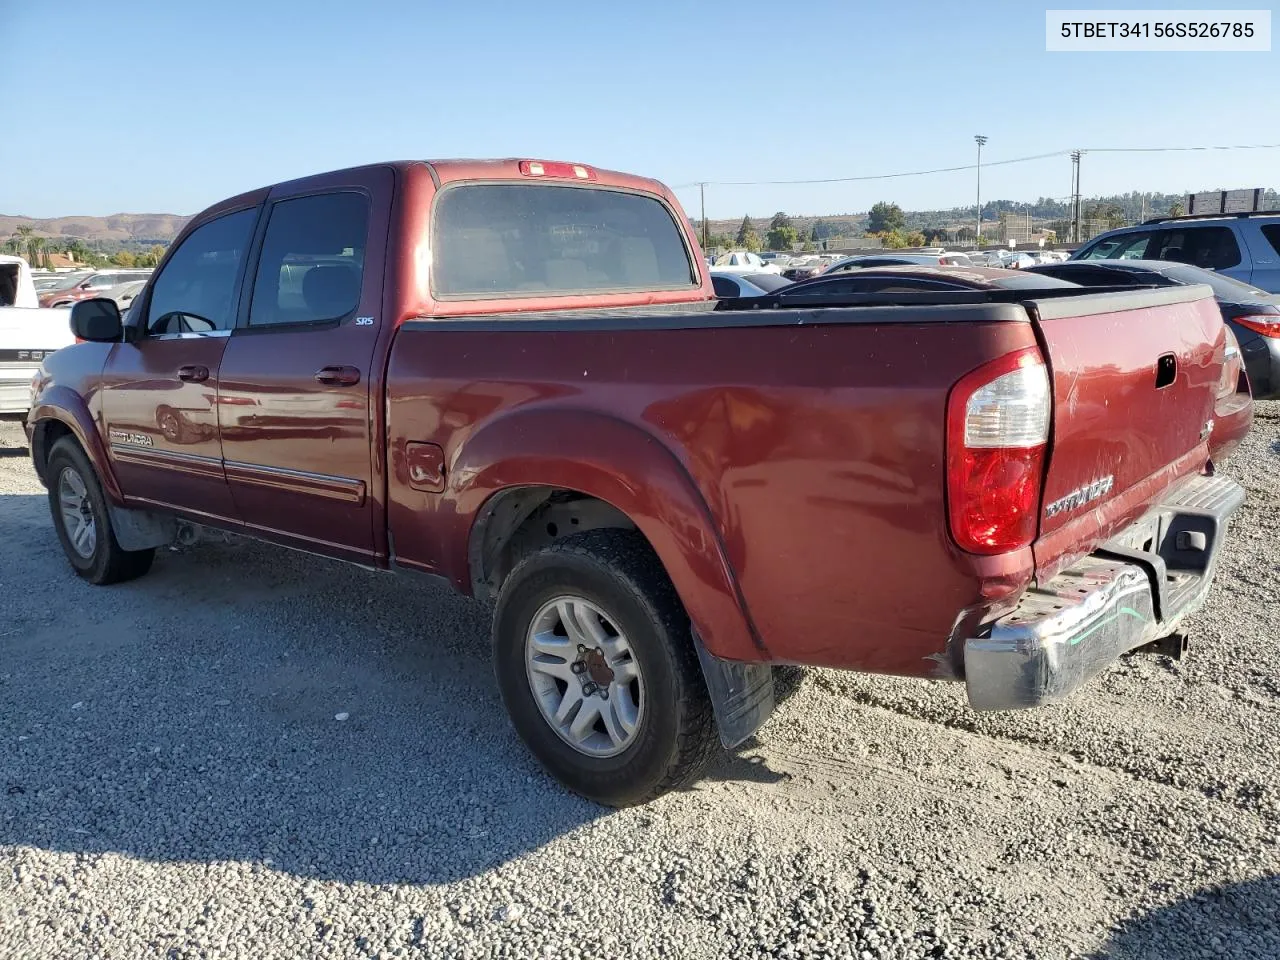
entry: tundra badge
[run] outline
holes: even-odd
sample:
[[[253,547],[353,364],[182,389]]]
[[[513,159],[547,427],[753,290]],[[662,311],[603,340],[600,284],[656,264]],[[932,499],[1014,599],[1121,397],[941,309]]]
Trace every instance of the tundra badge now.
[[[1068,494],[1046,505],[1045,510],[1045,517],[1052,517],[1062,512],[1076,509],[1105,495],[1112,489],[1114,479],[1112,475],[1106,475],[1074,490]]]

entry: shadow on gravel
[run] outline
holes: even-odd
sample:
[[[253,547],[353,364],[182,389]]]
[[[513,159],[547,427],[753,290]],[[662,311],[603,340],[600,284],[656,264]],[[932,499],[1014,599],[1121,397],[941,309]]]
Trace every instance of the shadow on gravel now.
[[[753,736],[730,752],[725,752],[720,759],[712,764],[699,782],[714,781],[725,781],[743,783],[775,784],[791,778],[789,774],[771,769],[765,758],[759,755],[744,756],[743,752],[759,748],[761,744],[757,738]],[[697,783],[689,789],[697,789]]]
[[[0,458],[25,458],[30,456],[30,452],[28,448],[24,447],[0,447]]]
[[[1178,960],[1191,957],[1228,956],[1247,958],[1280,958],[1280,877],[1272,876],[1244,883],[1206,888],[1192,897],[1122,923],[1092,960]]]
[[[72,576],[48,526],[45,499],[34,496],[0,496],[0,579],[6,594],[0,641],[0,843],[94,856],[109,852],[159,862],[214,864],[223,861],[270,862],[272,868],[303,877],[353,882],[434,884],[476,876],[612,813],[568,793],[542,773],[511,729],[492,679],[486,610],[428,582],[366,571],[246,541],[202,545],[180,554],[161,550],[151,574],[131,583],[96,589]]]

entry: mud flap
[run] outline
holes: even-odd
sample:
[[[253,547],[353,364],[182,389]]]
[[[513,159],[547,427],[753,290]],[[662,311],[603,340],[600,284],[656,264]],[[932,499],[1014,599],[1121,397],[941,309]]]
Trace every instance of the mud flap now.
[[[775,706],[772,668],[767,664],[746,663],[721,659],[708,652],[694,630],[693,639],[713,706],[721,741],[726,749],[732,749],[747,740],[770,716]]]
[[[173,541],[177,536],[178,526],[174,519],[146,511],[120,507],[108,503],[108,508],[113,532],[121,549],[128,551],[136,551],[165,545]]]

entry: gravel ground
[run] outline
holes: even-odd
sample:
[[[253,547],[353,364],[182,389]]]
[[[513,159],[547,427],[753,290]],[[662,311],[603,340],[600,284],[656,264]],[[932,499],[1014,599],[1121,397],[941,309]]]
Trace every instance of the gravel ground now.
[[[1280,756],[1273,743],[1280,712],[1280,575],[1280,404],[1260,404],[1254,433],[1227,469],[1250,489],[1211,601],[1194,622],[1188,661],[1136,656],[1116,666],[1066,706],[981,718],[966,710],[961,687],[817,671],[747,747],[725,758],[698,787],[632,811],[612,812],[566,794],[539,771],[509,729],[490,675],[486,619],[479,607],[417,580],[376,574],[238,539],[161,552],[151,576],[119,587],[93,588],[73,577],[61,554],[17,424],[0,422],[0,958],[389,957],[997,957],[1280,957]]]

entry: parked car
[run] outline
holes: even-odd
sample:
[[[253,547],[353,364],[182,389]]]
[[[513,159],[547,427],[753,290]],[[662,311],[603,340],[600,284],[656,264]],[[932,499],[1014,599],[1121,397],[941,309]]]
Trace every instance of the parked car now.
[[[994,251],[993,257],[994,261],[988,260],[992,265],[1002,269],[1023,269],[1035,265],[1036,261],[1033,255],[1027,251],[1005,250]]]
[[[880,255],[863,255],[841,258],[828,265],[823,272],[824,275],[839,273],[874,267],[909,265],[931,266],[946,265],[969,266],[971,262],[965,253],[945,252],[936,254],[920,253],[886,254]]]
[[[232,197],[193,217],[123,323],[115,302],[97,297],[72,307],[76,343],[43,360],[26,426],[35,471],[48,490],[53,528],[73,571],[98,585],[142,576],[184,519],[371,567],[428,574],[492,604],[494,684],[527,747],[562,784],[603,804],[635,804],[696,779],[720,742],[741,744],[772,712],[775,662],[962,681],[975,710],[1022,709],[1062,699],[1129,649],[1182,650],[1182,620],[1205,600],[1242,487],[1212,469],[1207,438],[1226,361],[1222,320],[1205,286],[1079,297],[1082,288],[1036,276],[1043,289],[901,292],[887,309],[850,298],[787,306],[788,286],[749,310],[717,298],[684,214],[671,191],[655,181],[566,162],[458,160],[370,165],[308,177]],[[161,405],[179,408],[196,429],[157,423]],[[1182,357],[1172,380],[1158,357]]]
[[[790,281],[803,280],[820,275],[826,267],[826,261],[814,256],[807,256],[792,259],[781,272],[782,277]]]
[[[17,256],[0,255],[0,414],[24,414],[29,408],[32,394],[31,385],[43,359],[61,348],[74,342],[69,325],[70,311],[64,308],[54,309],[40,308],[31,271],[25,259]]]
[[[743,270],[759,273],[770,273],[781,274],[780,268],[774,264],[766,261],[758,254],[747,251],[730,251],[715,258],[712,265],[715,269],[724,270]]]
[[[1095,238],[1072,254],[1071,260],[1132,259],[1175,261],[1216,271],[1271,293],[1280,293],[1280,211],[1242,214],[1195,215],[1156,218],[1136,226],[1109,231]]]
[[[716,296],[725,298],[761,296],[786,286],[792,282],[778,274],[770,273],[744,273],[711,269],[710,274]]]
[[[73,285],[76,280],[85,276],[85,272],[77,272],[72,274],[55,274],[33,275],[33,285],[38,294],[49,290],[65,288]]]
[[[122,314],[128,310],[136,296],[142,291],[146,284],[146,279],[137,279],[105,289],[98,295],[112,300],[116,303]]]
[[[40,306],[49,307],[67,306],[80,300],[101,296],[108,289],[138,279],[146,280],[152,271],[148,270],[122,269],[112,269],[92,272],[86,275],[68,279],[68,285],[47,290],[39,295]]]
[[[973,266],[996,267],[1001,267],[1000,250],[984,249],[982,250],[966,251],[965,255]]]
[[[1255,399],[1280,399],[1280,296],[1214,271],[1175,262],[1138,260],[1087,260],[1035,266],[1030,272],[1071,281],[1086,286],[1172,286],[1204,283],[1212,288],[1223,317],[1238,341]]]
[[[773,302],[780,307],[818,304],[858,295],[864,303],[889,302],[903,295],[932,295],[949,292],[1005,290],[1020,300],[1054,288],[1095,286],[1099,284],[1077,282],[1076,278],[1047,267],[1030,269],[885,267],[861,270],[797,283],[774,295]],[[1213,423],[1209,437],[1211,458],[1217,463],[1224,462],[1233,454],[1253,424],[1253,405],[1248,378],[1241,374],[1247,358],[1231,327],[1227,325],[1222,356],[1222,376],[1216,393]]]

